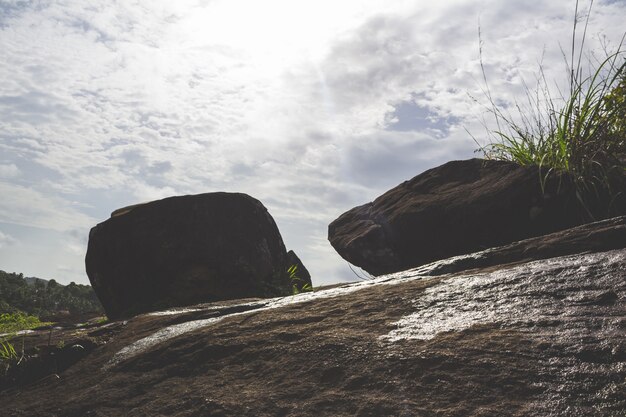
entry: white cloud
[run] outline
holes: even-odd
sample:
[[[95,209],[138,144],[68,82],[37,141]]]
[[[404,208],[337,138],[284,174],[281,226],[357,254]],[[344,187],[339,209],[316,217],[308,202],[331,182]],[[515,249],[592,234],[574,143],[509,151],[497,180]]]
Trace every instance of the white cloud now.
[[[5,248],[5,247],[14,245],[18,242],[15,238],[8,234],[4,233],[0,230],[0,249]]]
[[[87,230],[95,224],[95,220],[83,213],[78,208],[72,207],[72,203],[64,198],[16,185],[0,182],[0,195],[5,196],[0,202],[0,222],[16,224],[58,231]]]
[[[5,164],[0,163],[0,178],[11,178],[16,177],[20,175],[20,171],[18,167],[13,163]]]
[[[281,227],[284,239],[292,244],[321,283],[335,280],[334,273],[346,267],[325,241],[326,225],[345,209],[367,202],[392,186],[446,160],[471,157],[475,145],[462,128],[465,126],[480,139],[485,135],[479,119],[484,110],[467,96],[481,97],[478,52],[478,25],[484,41],[484,62],[493,95],[507,103],[523,91],[520,75],[531,81],[545,47],[544,65],[548,79],[563,79],[563,66],[559,43],[568,48],[573,13],[571,1],[536,2],[462,1],[431,3],[420,1],[319,1],[304,5],[284,0],[262,2],[143,0],[135,3],[68,0],[61,2],[0,2],[0,146],[2,156],[0,192],[11,197],[0,202],[0,220],[66,231],[78,227],[85,231],[120,206],[174,194],[226,191],[247,192],[265,203]],[[620,38],[626,13],[623,2],[598,2],[591,16],[588,47],[598,48],[598,32],[612,42]]]

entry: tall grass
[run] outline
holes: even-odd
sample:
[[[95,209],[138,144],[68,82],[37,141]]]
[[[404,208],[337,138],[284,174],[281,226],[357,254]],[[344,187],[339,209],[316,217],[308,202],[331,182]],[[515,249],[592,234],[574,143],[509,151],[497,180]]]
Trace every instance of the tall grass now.
[[[540,66],[536,89],[532,91],[525,83],[526,95],[524,105],[515,102],[516,118],[495,103],[488,85],[482,58],[482,41],[479,29],[479,55],[485,88],[484,92],[489,102],[488,109],[495,119],[496,130],[488,130],[490,143],[479,148],[487,159],[510,160],[522,165],[539,165],[542,189],[551,173],[568,172],[574,181],[578,198],[584,208],[589,208],[589,199],[595,197],[613,200],[621,195],[625,170],[626,146],[625,110],[626,78],[626,52],[623,48],[624,38],[613,52],[605,50],[605,57],[599,61],[588,57],[588,68],[583,67],[583,52],[593,0],[590,5],[584,22],[582,38],[578,46],[576,39],[579,22],[579,6],[577,0],[573,26],[570,56],[561,50],[565,61],[569,80],[569,91],[554,98],[548,85],[542,63]],[[588,214],[593,218],[593,214],[587,210]]]

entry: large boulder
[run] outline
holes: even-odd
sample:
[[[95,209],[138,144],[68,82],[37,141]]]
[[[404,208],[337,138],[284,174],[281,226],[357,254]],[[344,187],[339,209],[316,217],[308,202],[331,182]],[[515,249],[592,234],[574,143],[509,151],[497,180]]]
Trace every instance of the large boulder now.
[[[534,166],[523,167],[511,162],[476,159],[462,161],[453,161],[425,172],[397,186],[371,202],[349,210],[329,225],[329,241],[343,258],[374,275],[396,272],[453,256],[477,251],[564,229],[587,222],[591,219],[589,210],[599,218],[608,210],[602,202],[583,208],[577,199],[575,186],[571,178],[565,174],[550,174],[543,185],[541,180],[547,173]],[[622,214],[623,206],[614,214]]]
[[[182,306],[211,301],[252,297],[267,297],[291,294],[291,285],[287,271],[287,253],[279,231],[273,219],[261,202],[245,194],[217,192],[197,195],[177,196],[116,210],[109,219],[91,229],[86,259],[86,270],[92,285],[103,305],[108,316],[114,319],[173,306]]]

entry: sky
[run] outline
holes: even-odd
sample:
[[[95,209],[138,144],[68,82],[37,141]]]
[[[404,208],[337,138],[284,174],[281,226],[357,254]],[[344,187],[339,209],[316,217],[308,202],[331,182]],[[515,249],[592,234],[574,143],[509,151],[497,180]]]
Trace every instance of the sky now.
[[[84,262],[90,228],[107,219],[112,211],[123,206],[178,195],[222,191],[246,193],[260,200],[275,219],[287,248],[296,251],[318,285],[358,279],[327,241],[327,225],[347,210],[370,201],[405,180],[448,161],[480,156],[477,143],[486,144],[490,121],[479,52],[482,43],[482,61],[491,96],[502,108],[511,108],[534,85],[540,65],[552,89],[563,89],[567,73],[564,57],[570,54],[575,1],[450,0],[446,2],[391,0],[292,1],[284,0],[67,0],[47,1],[0,0],[0,270],[49,279],[87,284]],[[585,58],[592,60],[619,44],[626,22],[626,0],[597,0],[592,7],[585,45]],[[582,1],[580,19],[589,3]]]

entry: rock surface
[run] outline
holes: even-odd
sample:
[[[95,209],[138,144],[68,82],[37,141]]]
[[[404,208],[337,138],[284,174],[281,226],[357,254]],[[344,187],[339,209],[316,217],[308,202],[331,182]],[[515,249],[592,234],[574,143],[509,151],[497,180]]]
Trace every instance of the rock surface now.
[[[109,219],[95,226],[90,232],[86,263],[87,274],[109,318],[116,319],[147,311],[219,300],[286,295],[291,294],[291,285],[286,271],[287,263],[286,250],[277,226],[265,207],[257,200],[245,194],[233,193],[208,193],[204,194],[173,197],[116,210]]]
[[[568,228],[589,221],[577,201],[573,186],[566,176],[551,175],[545,185],[545,194],[541,188],[538,167],[522,167],[512,162],[473,159],[465,161],[453,161],[425,172],[395,187],[370,203],[354,208],[343,214],[329,225],[329,241],[343,258],[374,275],[397,272],[449,257],[473,252]],[[600,204],[593,212],[602,213],[604,209]]]
[[[49,343],[48,330],[25,335],[28,365],[35,346],[65,340],[65,348],[84,343],[88,352],[48,378],[37,380],[19,379],[19,366],[1,386],[0,399],[4,415],[15,416],[270,416],[557,416],[616,417],[626,415],[626,253],[626,218],[619,218],[468,256],[366,281],[283,298],[224,302],[147,314],[93,328],[54,332]]]

